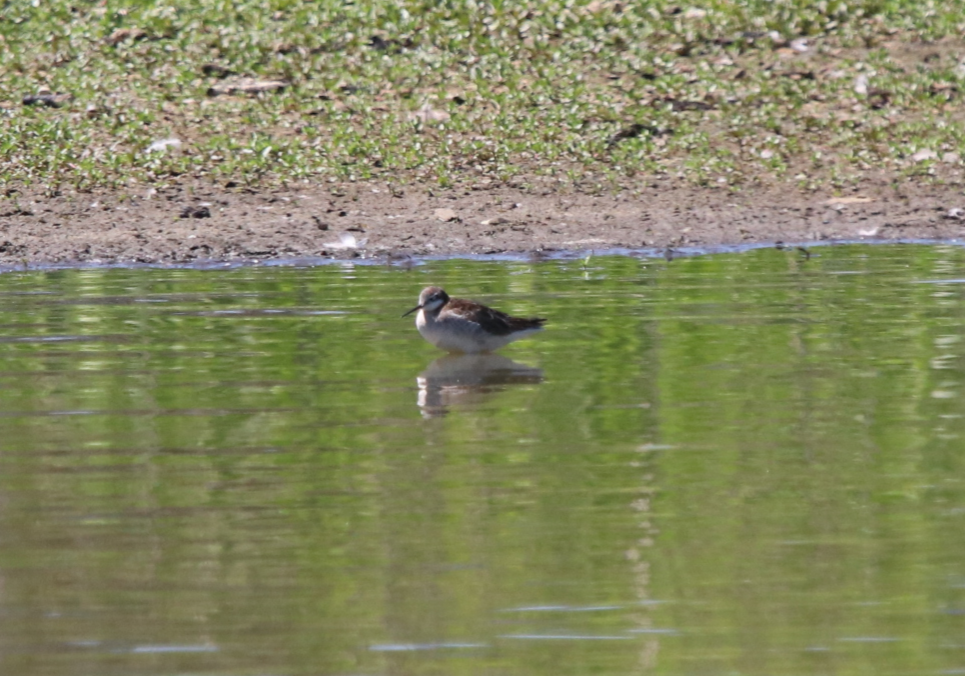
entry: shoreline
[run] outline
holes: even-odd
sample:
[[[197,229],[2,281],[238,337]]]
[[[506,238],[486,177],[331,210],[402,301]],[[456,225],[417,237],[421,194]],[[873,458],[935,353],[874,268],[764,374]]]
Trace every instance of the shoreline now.
[[[259,264],[361,260],[383,263],[435,257],[573,257],[621,250],[640,255],[661,255],[668,250],[683,255],[733,248],[849,242],[953,242],[965,236],[965,198],[959,185],[910,181],[900,184],[868,181],[845,194],[807,193],[785,185],[729,189],[696,187],[668,179],[653,179],[638,190],[600,194],[523,190],[504,186],[439,190],[414,185],[403,192],[373,183],[238,191],[197,183],[145,189],[141,195],[116,192],[73,193],[50,197],[20,193],[0,204],[0,269],[120,266]]]
[[[770,249],[799,253],[804,260],[818,254],[817,250],[827,247],[860,245],[883,246],[946,246],[965,247],[965,236],[947,239],[888,239],[876,238],[854,239],[831,239],[819,241],[759,242],[732,245],[728,244],[661,249],[641,249],[619,248],[580,251],[570,250],[505,252],[496,254],[453,253],[440,255],[383,256],[368,256],[363,254],[351,257],[320,256],[316,257],[270,258],[199,259],[180,262],[141,262],[89,260],[85,261],[35,262],[28,261],[18,264],[0,264],[0,274],[15,272],[44,272],[72,270],[143,269],[147,270],[176,269],[207,271],[232,270],[254,267],[297,267],[304,268],[346,264],[373,266],[409,267],[437,261],[460,260],[475,262],[516,262],[580,261],[588,258],[620,256],[650,260],[671,260],[726,254],[739,254],[762,249]]]

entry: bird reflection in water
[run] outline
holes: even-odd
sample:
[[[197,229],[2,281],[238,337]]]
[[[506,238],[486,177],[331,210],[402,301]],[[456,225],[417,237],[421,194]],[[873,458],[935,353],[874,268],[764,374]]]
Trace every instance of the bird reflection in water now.
[[[493,393],[501,390],[510,385],[542,383],[544,370],[522,364],[496,354],[484,353],[482,354],[450,355],[435,359],[417,378],[419,390],[418,401],[423,417],[429,418],[445,415],[451,406],[473,407],[482,403]]]

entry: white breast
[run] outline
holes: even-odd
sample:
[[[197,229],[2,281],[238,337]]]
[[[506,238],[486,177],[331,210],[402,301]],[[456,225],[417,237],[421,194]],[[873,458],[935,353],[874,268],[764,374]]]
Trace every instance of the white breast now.
[[[485,331],[476,323],[463,318],[446,315],[436,318],[420,310],[416,319],[416,325],[421,335],[429,342],[438,348],[453,352],[460,352],[469,354],[494,351],[518,339],[534,333],[541,329],[533,329],[500,336],[491,334]]]

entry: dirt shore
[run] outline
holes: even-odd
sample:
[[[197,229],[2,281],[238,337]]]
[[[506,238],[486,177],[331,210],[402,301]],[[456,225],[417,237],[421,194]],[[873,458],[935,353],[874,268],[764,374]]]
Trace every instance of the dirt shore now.
[[[120,193],[68,193],[52,197],[19,192],[0,203],[0,265],[7,267],[50,264],[133,263],[155,264],[318,257],[369,258],[549,251],[602,251],[613,248],[714,246],[734,244],[872,239],[954,239],[965,236],[965,196],[960,185],[870,180],[846,194],[806,193],[789,186],[750,189],[700,188],[670,179],[653,179],[632,192],[596,195],[481,186],[443,191],[414,186],[400,193],[375,184],[315,186],[257,191],[191,184]]]

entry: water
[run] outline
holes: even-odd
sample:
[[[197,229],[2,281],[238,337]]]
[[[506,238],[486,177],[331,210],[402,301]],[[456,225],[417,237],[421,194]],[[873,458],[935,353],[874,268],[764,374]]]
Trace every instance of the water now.
[[[438,262],[408,270],[382,267],[252,268],[223,272],[188,270],[87,270],[3,274],[0,287],[0,674],[547,674],[951,674],[965,671],[965,454],[963,423],[965,249],[937,246],[847,247],[798,252],[768,250],[671,261],[597,257],[583,262],[494,263]],[[401,315],[429,282],[518,313],[548,316],[548,331],[490,358],[442,359]]]

